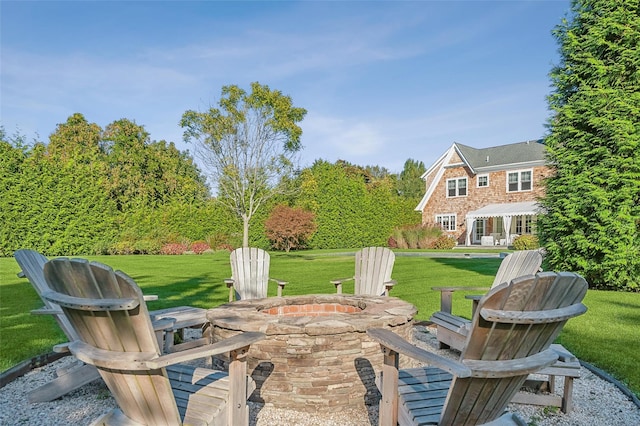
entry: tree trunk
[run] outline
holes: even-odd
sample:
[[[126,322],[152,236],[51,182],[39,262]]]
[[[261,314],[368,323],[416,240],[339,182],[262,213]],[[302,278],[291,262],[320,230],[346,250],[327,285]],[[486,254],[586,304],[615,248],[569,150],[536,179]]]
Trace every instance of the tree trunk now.
[[[247,215],[243,215],[242,220],[243,218],[243,247],[249,247],[249,219],[250,219]]]

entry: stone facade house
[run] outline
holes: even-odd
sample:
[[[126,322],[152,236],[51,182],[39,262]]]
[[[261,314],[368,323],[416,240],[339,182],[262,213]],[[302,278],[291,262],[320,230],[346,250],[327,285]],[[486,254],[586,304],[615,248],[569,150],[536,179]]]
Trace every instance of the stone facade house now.
[[[426,184],[426,193],[415,210],[422,212],[422,224],[440,225],[443,230],[460,244],[509,245],[517,235],[535,234],[535,222],[540,210],[536,200],[545,192],[541,181],[552,172],[545,162],[545,150],[542,141],[538,140],[478,149],[455,142],[422,176]]]

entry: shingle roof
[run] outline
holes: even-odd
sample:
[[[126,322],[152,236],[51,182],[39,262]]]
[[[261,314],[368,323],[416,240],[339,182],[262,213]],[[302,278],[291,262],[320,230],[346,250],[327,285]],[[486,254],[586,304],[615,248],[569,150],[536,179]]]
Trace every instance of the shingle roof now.
[[[497,167],[511,164],[515,164],[545,161],[545,148],[542,140],[536,140],[479,149],[467,146],[459,143],[455,143],[456,147],[472,169],[481,169],[487,167]]]

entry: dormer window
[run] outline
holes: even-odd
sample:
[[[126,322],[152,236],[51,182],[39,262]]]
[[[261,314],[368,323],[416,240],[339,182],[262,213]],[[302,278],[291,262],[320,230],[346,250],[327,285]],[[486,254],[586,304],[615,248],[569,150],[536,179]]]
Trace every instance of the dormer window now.
[[[507,192],[531,191],[532,187],[532,170],[519,170],[521,171],[508,172],[507,181]]]
[[[467,177],[463,178],[447,179],[447,198],[451,197],[466,196],[467,194]]]

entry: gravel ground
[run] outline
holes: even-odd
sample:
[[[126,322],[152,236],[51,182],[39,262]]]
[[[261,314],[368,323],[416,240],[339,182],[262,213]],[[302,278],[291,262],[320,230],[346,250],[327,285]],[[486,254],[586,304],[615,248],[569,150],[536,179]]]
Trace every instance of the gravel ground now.
[[[27,393],[52,379],[57,369],[75,361],[71,357],[67,357],[48,365],[34,370],[8,384],[0,390],[0,425],[41,425],[45,426],[68,425],[86,425],[116,405],[105,385],[100,381],[89,384],[53,402],[31,404],[27,402]],[[574,410],[568,414],[542,407],[511,404],[508,409],[518,413],[525,422],[532,426],[567,426],[640,425],[640,409],[610,382],[601,379],[583,367],[580,379],[574,380]],[[376,425],[378,420],[377,407],[369,407],[322,414],[279,409],[250,402],[250,425],[261,426],[297,425],[302,426],[363,426]],[[438,350],[434,336],[424,327],[416,326],[416,344],[427,349],[448,356],[455,356],[451,352]],[[560,382],[556,390],[560,396],[563,388]]]

